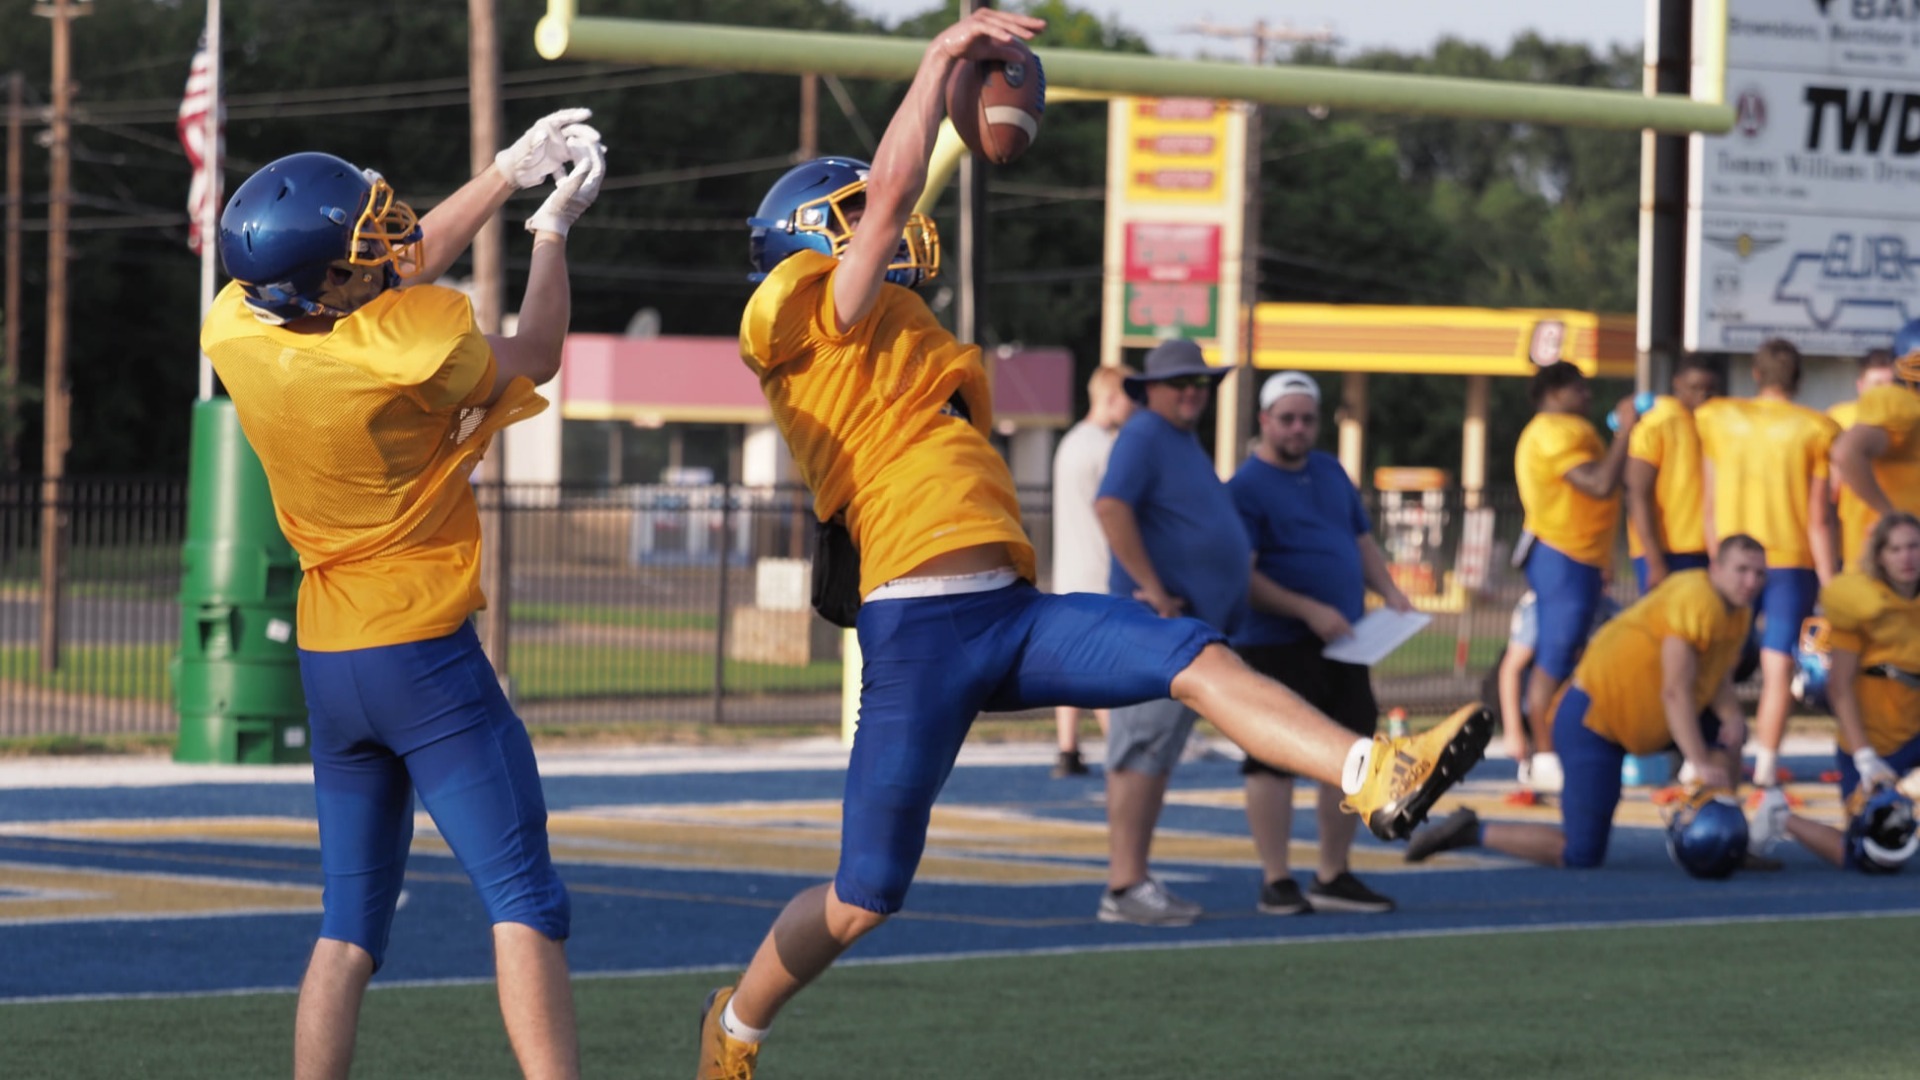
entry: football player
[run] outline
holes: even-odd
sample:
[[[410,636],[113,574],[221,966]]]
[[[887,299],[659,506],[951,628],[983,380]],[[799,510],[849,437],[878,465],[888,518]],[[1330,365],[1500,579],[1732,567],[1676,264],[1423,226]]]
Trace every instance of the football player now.
[[[759,380],[822,520],[843,519],[859,561],[857,627],[863,663],[860,712],[845,788],[840,861],[833,881],[800,892],[780,914],[737,985],[709,994],[702,1021],[698,1077],[751,1078],[763,1037],[785,1003],[903,904],[925,846],[930,811],[977,713],[1067,704],[1098,708],[1174,696],[1206,716],[1257,758],[1342,788],[1349,806],[1383,836],[1401,835],[1483,751],[1493,721],[1475,705],[1419,737],[1391,742],[1359,739],[1238,661],[1218,634],[1196,620],[1160,617],[1145,604],[1099,594],[1044,595],[1034,587],[1035,551],[1022,526],[1010,470],[991,444],[992,406],[979,348],[958,343],[913,290],[938,272],[933,223],[915,213],[944,106],[944,89],[956,64],[1025,56],[1019,44],[1043,28],[1041,19],[990,8],[974,11],[932,40],[871,164],[830,157],[796,166],[774,184],[751,221],[750,254],[760,282],[742,317],[741,356]]]
[[[1794,402],[1802,371],[1800,351],[1788,341],[1775,338],[1762,343],[1752,358],[1752,378],[1757,389],[1753,398],[1717,398],[1700,406],[1694,414],[1705,460],[1708,542],[1737,533],[1751,536],[1764,546],[1767,559],[1766,585],[1755,611],[1763,689],[1755,714],[1756,757],[1753,782],[1768,787],[1777,781],[1777,755],[1792,704],[1791,689],[1795,652],[1804,620],[1813,613],[1819,589],[1835,570],[1829,492],[1829,456],[1837,429],[1832,419]]]
[[[1766,580],[1765,554],[1754,539],[1739,534],[1723,540],[1709,569],[1680,571],[1598,630],[1551,712],[1555,741],[1564,772],[1560,827],[1534,823],[1480,822],[1473,809],[1463,809],[1413,835],[1405,859],[1417,863],[1443,850],[1480,845],[1550,866],[1589,868],[1603,863],[1622,786],[1622,765],[1627,754],[1650,754],[1677,747],[1696,781],[1705,789],[1727,789],[1735,776],[1747,725],[1730,677],[1750,628],[1751,607]]]
[[[364,988],[383,961],[411,840],[415,791],[480,893],[492,923],[501,1011],[514,1053],[527,1076],[577,1077],[578,1050],[565,949],[570,917],[569,898],[549,859],[545,807],[531,745],[478,643],[468,616],[485,604],[478,585],[480,523],[468,478],[495,432],[546,407],[533,388],[556,374],[571,312],[565,246],[567,231],[598,194],[604,167],[598,136],[575,108],[544,117],[478,175],[419,220],[382,177],[324,153],[299,153],[266,165],[236,190],[219,220],[218,251],[232,282],[219,293],[202,330],[202,342],[266,471],[281,529],[302,559],[297,621],[300,669],[308,705],[324,886],[322,928],[300,991],[295,1032],[295,1077],[347,1077]],[[555,188],[526,224],[533,237],[531,268],[514,335],[482,335],[465,295],[433,284],[512,194],[557,176]]]
[[[1920,319],[1907,323],[1895,337],[1890,377],[1863,390],[1850,419],[1832,448],[1832,464],[1845,493],[1839,509],[1843,539],[1843,569],[1863,569],[1861,558],[1869,532],[1877,519],[1893,510],[1920,513],[1920,392],[1920,327]]]
[[[1694,411],[1714,396],[1718,386],[1718,375],[1701,356],[1688,355],[1676,367],[1671,380],[1672,396],[1661,396],[1632,429],[1625,478],[1629,549],[1640,593],[1644,595],[1672,572],[1707,567],[1708,561],[1703,517],[1703,475],[1700,442],[1694,421]]]

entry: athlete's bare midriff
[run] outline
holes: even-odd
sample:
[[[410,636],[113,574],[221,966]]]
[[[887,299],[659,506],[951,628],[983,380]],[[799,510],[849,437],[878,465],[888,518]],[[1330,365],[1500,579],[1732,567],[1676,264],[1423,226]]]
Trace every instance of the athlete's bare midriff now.
[[[995,542],[965,547],[937,555],[919,564],[900,577],[913,578],[955,576],[980,573],[1015,565],[1004,543]]]

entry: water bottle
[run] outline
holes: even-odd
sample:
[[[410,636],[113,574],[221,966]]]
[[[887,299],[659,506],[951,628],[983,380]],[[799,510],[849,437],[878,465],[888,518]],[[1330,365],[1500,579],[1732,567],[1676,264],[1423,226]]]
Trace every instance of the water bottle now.
[[[1390,738],[1405,738],[1408,734],[1407,714],[1405,708],[1395,707],[1389,711],[1387,719],[1387,732]]]
[[[1633,401],[1633,405],[1638,415],[1643,416],[1653,409],[1656,399],[1656,395],[1650,392],[1643,392],[1636,395]],[[1610,432],[1617,432],[1619,425],[1617,414],[1611,411],[1607,414],[1606,423]]]

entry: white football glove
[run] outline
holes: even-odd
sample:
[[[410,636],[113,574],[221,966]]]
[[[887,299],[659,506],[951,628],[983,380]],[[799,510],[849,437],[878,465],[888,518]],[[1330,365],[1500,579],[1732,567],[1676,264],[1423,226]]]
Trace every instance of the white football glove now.
[[[1564,785],[1564,775],[1560,759],[1555,752],[1540,752],[1533,755],[1531,761],[1531,783],[1534,791],[1551,794],[1560,792]]]
[[[573,166],[558,182],[555,189],[536,212],[527,219],[526,227],[529,232],[550,232],[565,237],[573,224],[597,198],[604,176],[604,152],[596,132],[584,125],[574,125],[568,129],[567,145],[573,157]]]
[[[550,177],[561,176],[573,158],[564,134],[564,129],[571,125],[578,125],[590,117],[591,111],[585,108],[571,108],[561,110],[544,117],[531,126],[516,142],[496,154],[495,165],[505,179],[521,189],[537,186]]]
[[[1875,753],[1872,748],[1863,746],[1853,753],[1853,759],[1863,787],[1870,789],[1885,785],[1890,786],[1895,784],[1899,778],[1885,760]]]

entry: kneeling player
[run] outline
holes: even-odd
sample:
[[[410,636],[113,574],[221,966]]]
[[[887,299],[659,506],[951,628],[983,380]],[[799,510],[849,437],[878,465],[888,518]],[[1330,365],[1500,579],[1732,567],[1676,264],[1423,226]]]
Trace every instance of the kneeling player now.
[[[1528,823],[1483,823],[1467,808],[1415,833],[1405,857],[1416,863],[1442,850],[1480,845],[1550,866],[1593,867],[1603,863],[1622,786],[1621,767],[1627,754],[1649,754],[1677,747],[1702,786],[1724,789],[1736,775],[1746,724],[1730,678],[1751,622],[1751,605],[1766,581],[1765,552],[1752,538],[1740,534],[1723,540],[1712,568],[1675,574],[1598,631],[1553,710],[1553,738],[1563,766],[1562,827]]]

